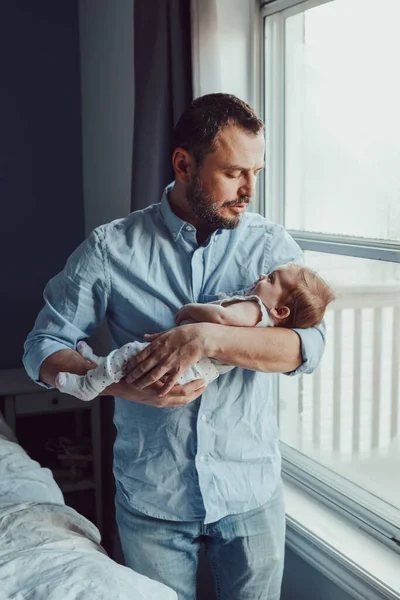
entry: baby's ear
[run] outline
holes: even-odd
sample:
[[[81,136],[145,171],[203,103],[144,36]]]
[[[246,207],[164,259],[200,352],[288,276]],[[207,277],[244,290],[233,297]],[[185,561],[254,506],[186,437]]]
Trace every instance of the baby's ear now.
[[[270,310],[270,314],[273,320],[278,323],[288,318],[290,314],[290,311],[289,307],[279,305],[274,308]]]

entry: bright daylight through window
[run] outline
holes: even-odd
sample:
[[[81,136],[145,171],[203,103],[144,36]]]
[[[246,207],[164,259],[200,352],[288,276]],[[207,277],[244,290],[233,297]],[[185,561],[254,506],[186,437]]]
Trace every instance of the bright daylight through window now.
[[[307,461],[307,467],[311,473],[314,465],[326,467],[337,482],[354,490],[361,505],[376,502],[398,533],[400,524],[400,136],[400,80],[399,73],[400,39],[398,32],[400,5],[399,0],[334,0],[330,2],[308,1],[277,12],[266,6],[264,25],[265,39],[265,115],[268,139],[265,215],[280,218],[305,250],[306,263],[317,270],[335,288],[337,299],[326,313],[327,345],[323,363],[316,373],[298,378],[279,377],[280,425],[283,452]]]

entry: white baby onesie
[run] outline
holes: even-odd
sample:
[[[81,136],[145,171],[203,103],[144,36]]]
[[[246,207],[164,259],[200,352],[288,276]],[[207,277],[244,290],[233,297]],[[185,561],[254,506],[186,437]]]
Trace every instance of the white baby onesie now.
[[[61,392],[70,394],[82,400],[89,401],[96,397],[107,387],[113,383],[119,382],[126,374],[126,368],[128,361],[146,347],[150,343],[131,342],[112,352],[105,357],[97,357],[85,341],[80,341],[77,346],[77,351],[85,358],[98,365],[83,376],[62,372],[57,375],[55,385]],[[203,358],[191,367],[184,371],[176,383],[183,385],[197,379],[204,379],[207,385],[219,376],[231,370],[235,367],[211,358]],[[266,308],[258,296],[253,295],[245,296],[224,296],[211,304],[223,304],[234,301],[256,301],[261,309],[261,318],[256,327],[274,326]]]

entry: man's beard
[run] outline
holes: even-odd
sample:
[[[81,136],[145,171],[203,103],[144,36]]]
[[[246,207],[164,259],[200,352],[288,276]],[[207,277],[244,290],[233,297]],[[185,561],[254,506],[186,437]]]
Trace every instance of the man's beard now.
[[[237,214],[231,218],[224,218],[217,213],[222,208],[246,204],[247,206],[252,200],[246,196],[241,196],[235,200],[225,202],[221,205],[218,205],[213,197],[203,191],[202,182],[196,174],[188,184],[186,200],[194,216],[198,219],[200,224],[212,228],[213,230],[221,228],[224,229],[233,229],[237,227],[241,220],[241,214]]]

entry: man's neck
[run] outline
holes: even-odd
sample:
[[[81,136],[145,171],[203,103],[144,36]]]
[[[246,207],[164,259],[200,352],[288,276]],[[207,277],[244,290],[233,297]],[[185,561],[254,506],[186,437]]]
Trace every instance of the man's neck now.
[[[168,196],[170,207],[174,214],[184,221],[193,225],[197,231],[196,238],[199,245],[202,245],[213,231],[210,227],[200,224],[198,220],[192,212],[188,204],[182,187],[176,184],[169,193]]]

